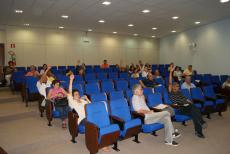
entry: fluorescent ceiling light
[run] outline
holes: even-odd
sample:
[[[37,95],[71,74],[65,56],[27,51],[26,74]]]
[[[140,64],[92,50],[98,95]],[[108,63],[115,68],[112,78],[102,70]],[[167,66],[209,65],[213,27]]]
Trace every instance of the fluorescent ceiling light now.
[[[155,27],[151,28],[154,30],[157,30],[157,28]]]
[[[93,31],[91,30],[93,29],[88,29],[89,32]]]
[[[153,38],[157,37],[153,35],[154,36],[150,36]]]
[[[220,3],[225,3],[229,2],[229,0],[220,0]]]
[[[29,26],[31,25],[27,23],[25,24],[23,25],[25,26]]]
[[[170,31],[173,33],[176,33],[176,31],[174,30]]]
[[[131,27],[135,26],[132,24],[127,25],[130,27]]]
[[[200,24],[200,22],[198,21],[196,21],[195,24]]]
[[[112,3],[108,1],[105,1],[101,3],[104,5],[110,5]]]
[[[147,9],[144,10],[142,10],[142,13],[149,13],[151,11]]]
[[[64,29],[64,27],[62,26],[57,27],[60,29]]]
[[[113,34],[117,34],[117,32],[113,32]]]
[[[101,23],[105,23],[105,20],[100,20],[97,22]]]
[[[66,19],[70,17],[67,15],[62,15],[61,17]]]
[[[20,14],[23,13],[23,10],[17,10],[19,9],[15,10],[15,14],[16,13]]]
[[[132,35],[137,36],[139,35],[135,33],[135,34]]]
[[[177,16],[173,16],[172,19],[176,20],[176,19],[180,18]]]

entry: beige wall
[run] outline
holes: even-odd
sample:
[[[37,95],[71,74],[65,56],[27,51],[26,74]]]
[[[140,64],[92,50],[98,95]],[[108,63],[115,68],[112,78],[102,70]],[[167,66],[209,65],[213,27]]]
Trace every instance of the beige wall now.
[[[41,65],[44,63],[48,63],[52,65],[72,65],[77,63],[75,62],[79,59],[87,64],[101,64],[103,59],[107,59],[110,64],[120,63],[120,59],[125,63],[123,64],[128,64],[132,62],[136,63],[139,59],[145,62],[154,63],[158,63],[159,49],[159,40],[155,39],[151,39],[138,37],[131,37],[127,36],[97,33],[89,32],[87,36],[89,42],[87,43],[83,41],[85,36],[85,32],[65,30],[54,29],[18,27],[10,26],[6,26],[2,34],[0,32],[0,41],[1,39],[1,35],[5,35],[6,52],[12,50],[16,52],[18,66],[27,66],[31,64],[37,65]],[[15,43],[16,47],[15,49],[10,49],[10,43]],[[9,57],[7,53],[5,58],[7,63]]]
[[[225,74],[230,74],[230,18],[224,20],[213,23],[183,32],[160,39],[160,63],[168,63],[173,61],[178,65],[185,67],[189,64],[192,64],[197,71],[201,73]],[[196,47],[192,47],[190,43],[196,43],[197,45]]]

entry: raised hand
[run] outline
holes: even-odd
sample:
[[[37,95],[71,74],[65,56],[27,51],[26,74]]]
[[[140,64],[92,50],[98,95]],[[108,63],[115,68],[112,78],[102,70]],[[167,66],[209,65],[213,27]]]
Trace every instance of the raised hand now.
[[[72,75],[74,74],[70,75],[70,80],[72,80],[73,82],[74,78],[74,75]]]

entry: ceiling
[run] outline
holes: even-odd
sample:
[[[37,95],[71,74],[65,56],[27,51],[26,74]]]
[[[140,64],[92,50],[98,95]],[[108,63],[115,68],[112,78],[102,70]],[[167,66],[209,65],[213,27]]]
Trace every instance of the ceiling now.
[[[112,5],[106,6],[101,4],[104,0],[0,0],[0,25],[15,25],[17,26],[29,23],[31,27],[39,27],[58,28],[58,26],[63,26],[67,29],[72,29],[84,31],[90,28],[95,32],[111,33],[115,31],[119,34],[130,35],[136,33],[143,37],[150,37],[154,35],[159,38],[170,35],[172,30],[179,32],[229,17],[230,17],[230,2],[222,4],[217,0],[109,0]],[[20,9],[24,11],[22,14],[17,14],[13,11],[16,9]],[[140,12],[145,9],[148,9],[152,12],[145,14]],[[61,18],[62,14],[69,15],[68,19]],[[179,15],[179,19],[174,20],[170,17]],[[106,22],[102,24],[97,21],[103,18]],[[200,20],[201,24],[197,25],[193,23]],[[128,24],[134,24],[134,27],[128,27]],[[157,30],[152,30],[152,27],[157,27]]]

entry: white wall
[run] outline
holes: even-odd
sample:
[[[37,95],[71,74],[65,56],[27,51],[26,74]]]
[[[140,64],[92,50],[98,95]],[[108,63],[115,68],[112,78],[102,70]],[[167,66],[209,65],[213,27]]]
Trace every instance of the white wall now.
[[[192,29],[178,34],[172,35],[165,37],[160,40],[160,58],[159,62],[164,63],[175,62],[175,64],[185,67],[189,64],[192,64],[196,70],[201,73],[225,74],[230,74],[230,18],[224,20]],[[192,42],[196,43],[198,47],[194,48],[189,47]]]
[[[86,43],[82,40],[85,36],[85,32],[73,31],[67,30],[51,29],[24,27],[20,27],[6,26],[4,33],[0,33],[0,41],[1,39],[1,35],[5,35],[6,52],[11,50],[16,51],[16,56],[17,66],[27,66],[31,64],[38,65],[42,65],[43,63],[47,63],[53,65],[71,65],[76,64],[77,60],[79,59],[87,64],[101,64],[103,59],[107,59],[110,64],[120,63],[120,60],[122,60],[124,64],[128,64],[132,62],[136,63],[139,59],[145,62],[154,63],[158,63],[159,51],[159,40],[155,39],[151,39],[136,37],[131,37],[119,35],[106,34],[89,32],[87,37],[90,43]],[[9,45],[15,43],[16,47],[15,49],[11,49]],[[7,62],[9,60],[9,56],[6,53],[5,61]]]

